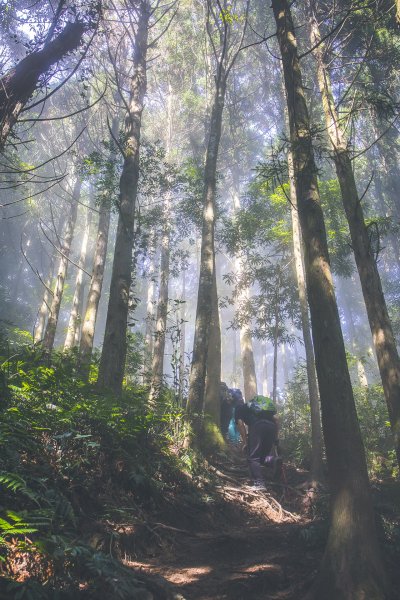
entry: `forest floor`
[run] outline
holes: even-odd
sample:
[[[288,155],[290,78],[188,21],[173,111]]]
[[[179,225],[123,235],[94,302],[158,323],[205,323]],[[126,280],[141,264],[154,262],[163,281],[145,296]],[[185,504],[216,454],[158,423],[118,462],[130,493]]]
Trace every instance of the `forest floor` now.
[[[201,505],[194,510],[192,506],[186,506],[184,499],[174,507],[170,514],[158,515],[163,521],[149,523],[147,528],[153,543],[144,542],[148,536],[144,535],[142,544],[136,544],[134,555],[125,557],[124,564],[144,574],[160,576],[170,583],[177,594],[173,597],[189,600],[250,600],[254,599],[297,600],[309,586],[315,574],[323,549],[323,543],[309,544],[315,525],[307,509],[307,493],[301,489],[307,474],[296,469],[285,466],[285,484],[267,483],[267,491],[252,490],[249,484],[246,460],[233,448],[224,464],[215,463],[209,467],[216,477],[216,483],[208,506]]]

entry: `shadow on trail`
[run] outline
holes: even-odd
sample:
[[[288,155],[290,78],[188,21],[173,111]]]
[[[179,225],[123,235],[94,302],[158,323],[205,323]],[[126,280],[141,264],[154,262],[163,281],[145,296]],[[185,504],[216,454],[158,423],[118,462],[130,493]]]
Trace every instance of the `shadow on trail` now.
[[[150,574],[160,575],[173,585],[175,590],[186,600],[253,600],[261,598],[275,600],[297,600],[312,581],[323,549],[309,550],[300,532],[311,522],[306,516],[300,514],[302,495],[294,486],[269,485],[266,492],[253,491],[248,485],[246,463],[238,454],[232,454],[232,458],[223,464],[209,465],[215,476],[214,498],[210,497],[209,505],[193,511],[189,518],[184,509],[181,514],[176,514],[172,524],[156,523],[150,525],[154,531],[168,533],[168,543],[163,547],[141,556],[127,559],[124,563]]]

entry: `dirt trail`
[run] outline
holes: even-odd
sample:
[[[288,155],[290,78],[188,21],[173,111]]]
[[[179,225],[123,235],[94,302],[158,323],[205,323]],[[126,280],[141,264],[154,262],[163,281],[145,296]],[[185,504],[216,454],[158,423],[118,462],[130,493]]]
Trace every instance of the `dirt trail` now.
[[[253,491],[248,485],[246,464],[242,458],[235,457],[235,461],[213,469],[219,478],[217,492],[221,500],[217,509],[211,503],[207,522],[202,515],[193,514],[191,520],[182,510],[181,519],[174,520],[174,524],[152,523],[152,529],[163,537],[168,533],[169,543],[161,550],[152,550],[153,556],[141,557],[134,560],[128,560],[124,563],[151,575],[160,575],[172,584],[177,592],[186,600],[249,600],[256,599],[297,600],[313,578],[319,559],[319,552],[307,550],[304,538],[300,535],[301,529],[307,525],[308,519],[297,512],[302,494],[294,488],[270,484],[266,492]]]

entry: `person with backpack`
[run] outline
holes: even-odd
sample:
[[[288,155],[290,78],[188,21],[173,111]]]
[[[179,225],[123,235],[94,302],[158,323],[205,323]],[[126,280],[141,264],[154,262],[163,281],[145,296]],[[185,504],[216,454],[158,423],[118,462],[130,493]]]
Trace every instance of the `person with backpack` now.
[[[231,388],[229,389],[232,400],[231,420],[230,420],[226,439],[232,444],[237,445],[240,443],[241,437],[235,421],[235,411],[238,406],[244,404],[244,400],[243,395],[240,389],[236,388]]]
[[[223,437],[226,439],[228,432],[229,424],[231,419],[233,408],[232,404],[233,400],[230,390],[225,382],[220,382],[220,426]]]
[[[281,473],[282,465],[282,460],[279,456],[273,457],[272,454],[274,447],[278,447],[278,437],[279,425],[276,413],[276,408],[274,403],[269,397],[257,395],[248,403],[236,407],[235,412],[235,421],[238,427],[241,437],[243,445],[247,452],[247,458],[251,477],[253,481],[253,487],[256,489],[265,489],[265,485],[261,465],[273,465],[275,473],[275,479]]]

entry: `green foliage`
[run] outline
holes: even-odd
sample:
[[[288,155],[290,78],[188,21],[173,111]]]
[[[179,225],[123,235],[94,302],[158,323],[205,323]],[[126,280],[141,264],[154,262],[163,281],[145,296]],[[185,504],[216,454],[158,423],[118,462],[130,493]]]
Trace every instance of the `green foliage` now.
[[[23,553],[27,561],[37,565],[38,586],[31,579],[22,585],[12,581],[6,584],[9,598],[69,598],[78,592],[78,583],[82,578],[93,597],[100,593],[116,599],[134,598],[144,586],[116,560],[92,548],[81,532],[81,522],[95,523],[102,519],[114,494],[133,499],[132,510],[136,512],[138,506],[165,502],[165,497],[181,485],[183,490],[187,484],[182,472],[197,469],[196,461],[185,450],[180,458],[184,415],[182,409],[176,407],[174,394],[166,392],[160,397],[156,411],[147,409],[147,389],[131,384],[120,398],[96,393],[91,387],[80,380],[76,354],[54,353],[50,359],[30,346],[20,346],[12,357],[2,359],[2,368],[10,393],[7,403],[3,403],[0,424],[0,557],[5,573],[12,573],[15,553]],[[132,335],[131,362],[132,378],[136,376],[138,361],[134,344],[141,341]],[[124,506],[130,503],[124,498]]]
[[[311,436],[310,413],[306,365],[301,363],[296,370],[292,379],[288,384],[284,403],[280,411],[281,435],[287,456],[297,464],[309,469],[311,462]]]
[[[103,152],[95,151],[83,158],[80,168],[81,175],[90,181],[94,186],[96,203],[103,208],[110,209],[117,206],[118,201],[119,181],[122,165],[122,156],[118,154],[115,141],[102,141]]]
[[[371,476],[377,478],[397,477],[398,469],[393,449],[393,443],[382,386],[375,384],[367,387],[353,386],[358,417],[365,447],[368,466]],[[306,468],[310,468],[311,458],[311,426],[306,367],[304,363],[298,367],[292,379],[288,385],[284,403],[280,410],[281,422],[281,432],[286,452],[290,459]]]
[[[398,468],[393,449],[393,443],[384,395],[382,385],[376,384],[368,386],[368,388],[358,387],[354,387],[354,392],[358,416],[363,437],[367,452],[367,460],[370,473],[375,476],[381,478],[396,476],[398,472]]]

